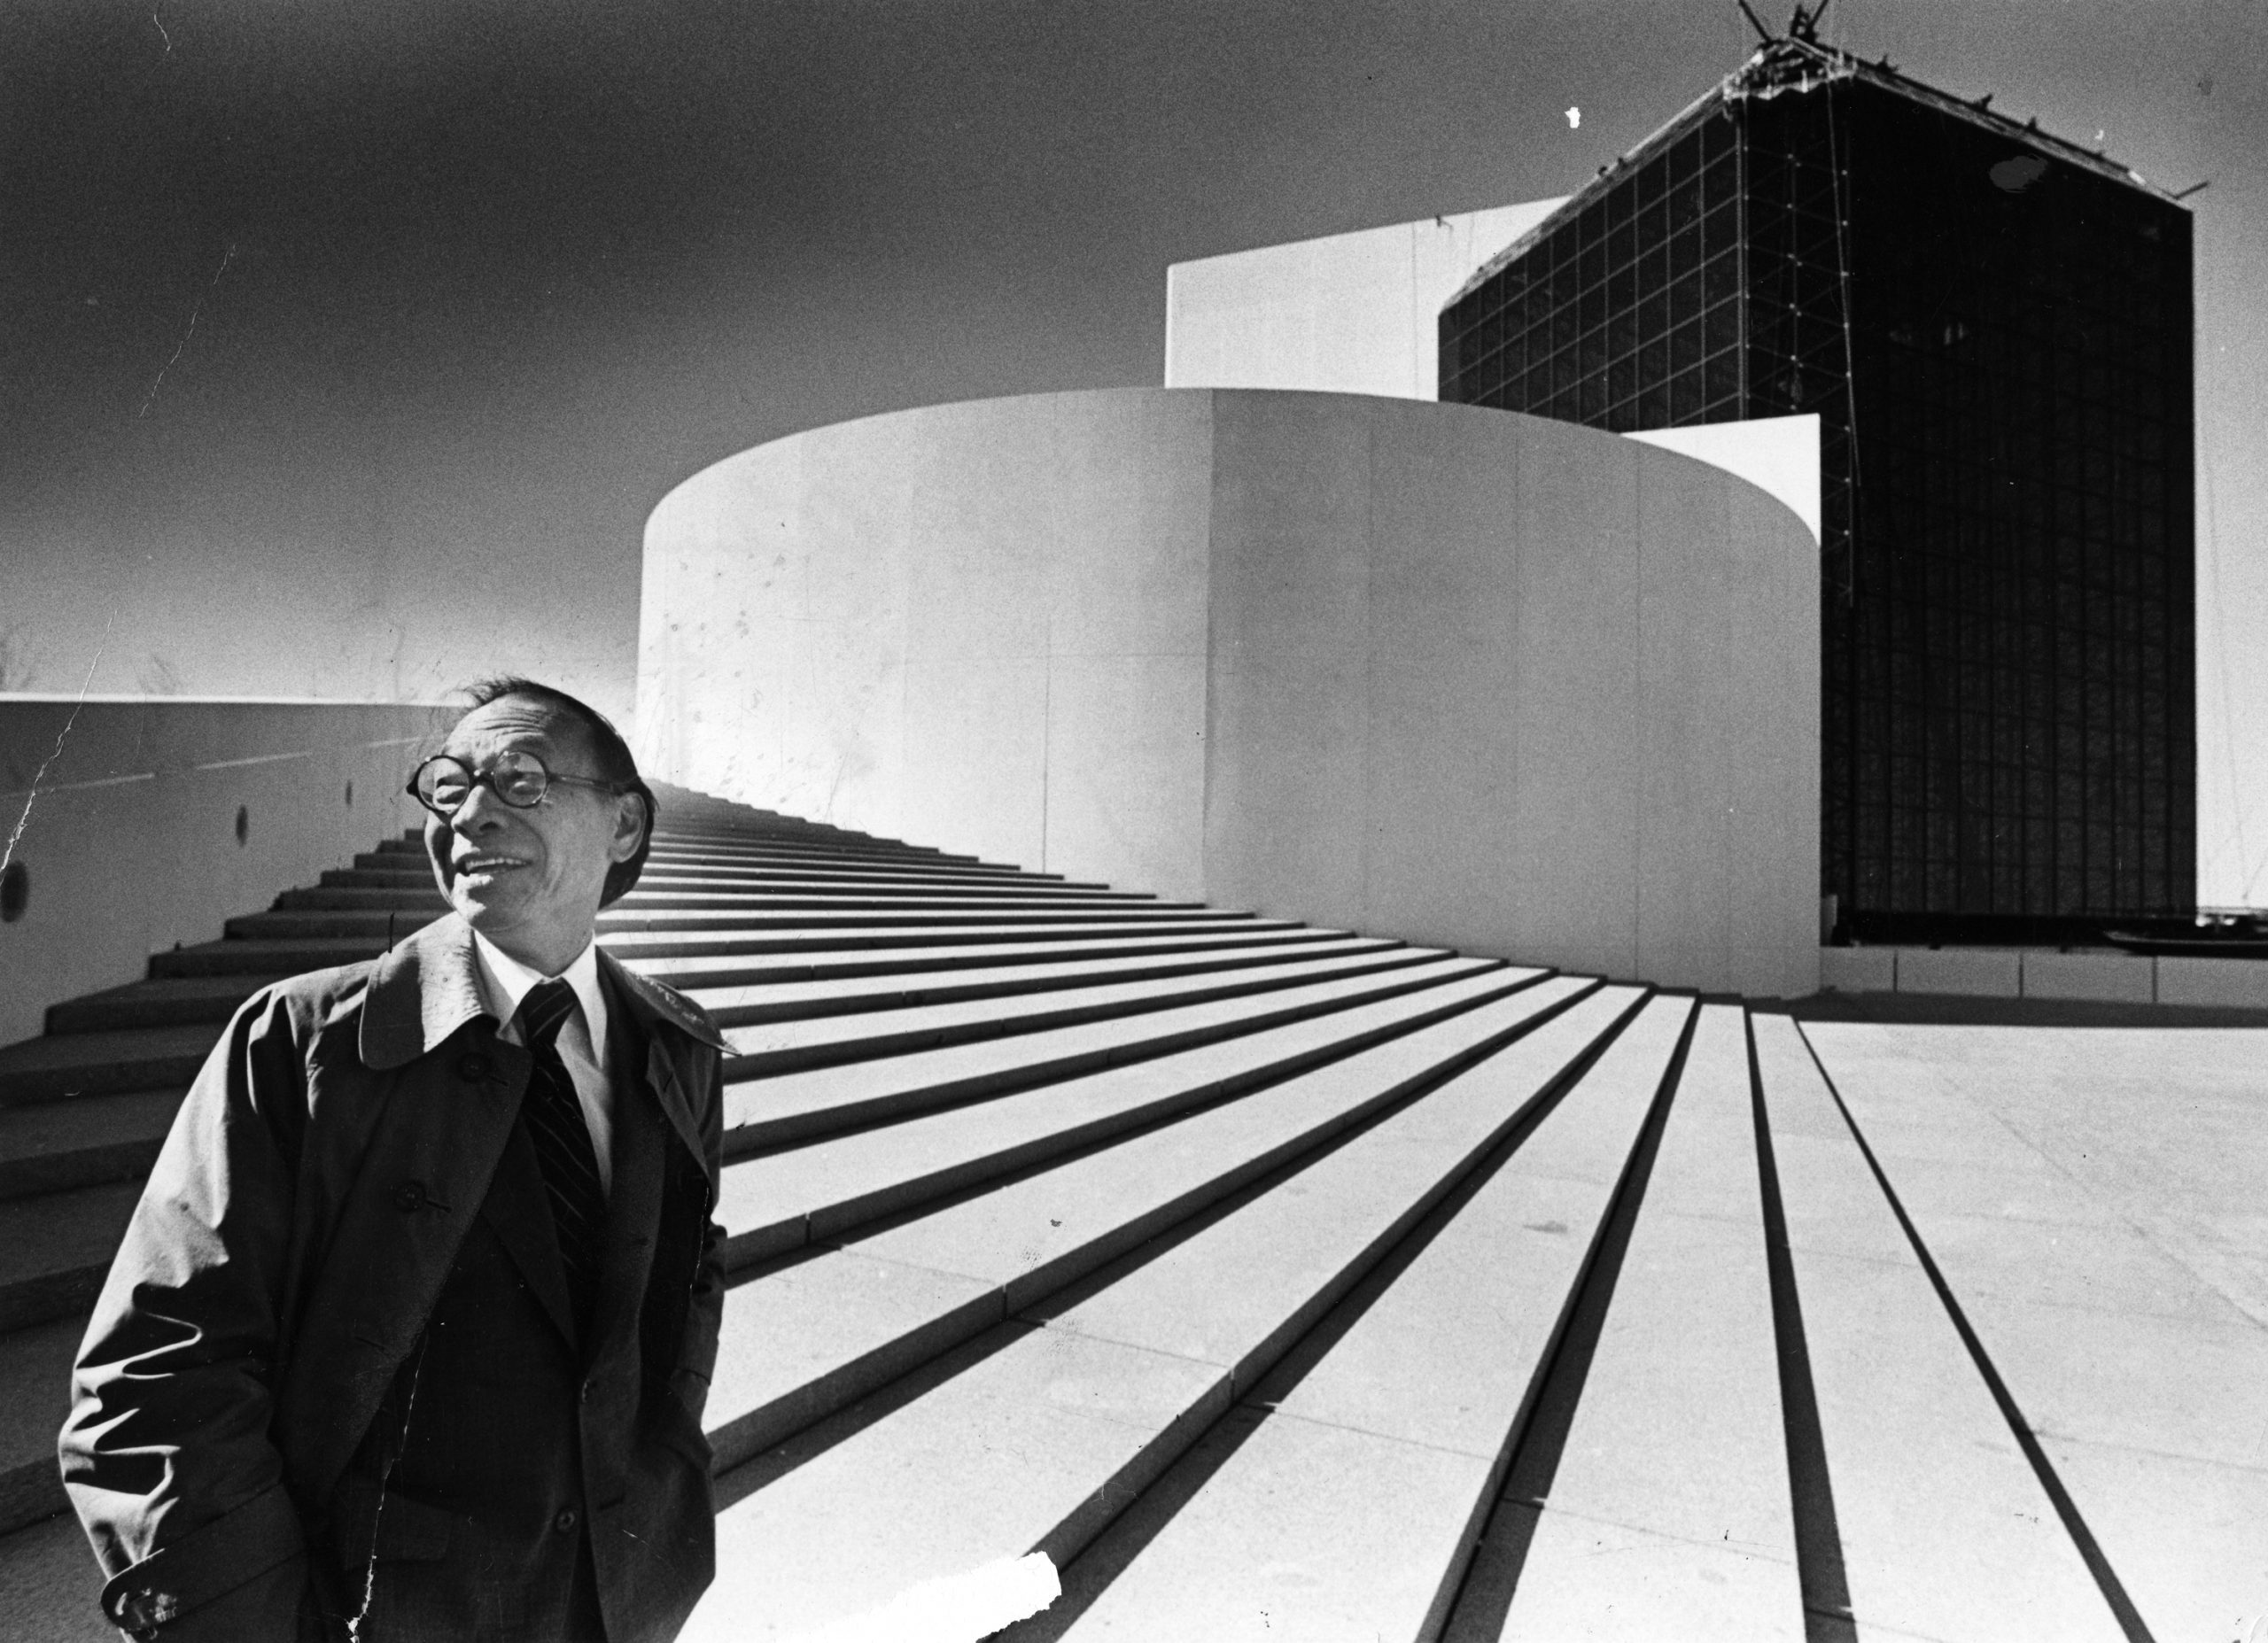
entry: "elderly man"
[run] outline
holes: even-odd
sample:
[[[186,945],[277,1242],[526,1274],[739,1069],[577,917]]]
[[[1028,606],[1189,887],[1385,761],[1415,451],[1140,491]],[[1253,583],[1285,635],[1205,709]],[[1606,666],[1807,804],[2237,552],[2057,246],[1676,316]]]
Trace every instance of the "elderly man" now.
[[[135,1637],[192,1639],[660,1639],[673,1637],[713,1574],[713,1510],[702,1420],[723,1293],[713,1208],[719,1167],[721,1040],[696,1005],[624,969],[593,944],[596,912],[634,884],[647,855],[656,804],[614,727],[571,695],[519,678],[476,686],[473,707],[413,779],[434,876],[454,911],[377,959],[268,986],[239,1010],[189,1093],[124,1239],[82,1346],[60,1446],[66,1483],[105,1572],[104,1614]]]

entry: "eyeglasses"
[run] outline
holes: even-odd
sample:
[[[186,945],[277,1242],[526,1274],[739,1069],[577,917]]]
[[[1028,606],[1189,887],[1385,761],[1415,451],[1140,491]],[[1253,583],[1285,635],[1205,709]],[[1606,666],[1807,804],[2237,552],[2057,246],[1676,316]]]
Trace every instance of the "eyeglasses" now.
[[[511,750],[497,756],[485,771],[477,772],[454,756],[434,756],[417,766],[404,790],[431,812],[446,819],[467,802],[477,786],[488,786],[506,806],[527,810],[540,803],[554,783],[583,786],[617,794],[633,790],[616,782],[552,773],[535,753]]]

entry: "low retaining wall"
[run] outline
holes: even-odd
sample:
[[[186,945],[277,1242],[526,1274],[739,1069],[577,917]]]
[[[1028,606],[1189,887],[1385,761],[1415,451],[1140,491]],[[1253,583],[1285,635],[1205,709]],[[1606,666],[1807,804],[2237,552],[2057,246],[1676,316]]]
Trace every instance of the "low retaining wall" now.
[[[2154,956],[2096,950],[2075,952],[2010,949],[1857,947],[1821,949],[1821,990],[1850,993],[1885,992],[2009,998],[2016,997],[2268,1010],[2268,962],[2232,958]]]
[[[401,788],[409,770],[459,709],[434,705],[195,699],[0,696],[0,841],[23,824],[11,858],[18,865],[0,923],[0,1043],[39,1034],[45,1007],[66,997],[142,979],[151,952],[219,937],[226,918],[264,908],[281,889],[302,884],[423,818]]]

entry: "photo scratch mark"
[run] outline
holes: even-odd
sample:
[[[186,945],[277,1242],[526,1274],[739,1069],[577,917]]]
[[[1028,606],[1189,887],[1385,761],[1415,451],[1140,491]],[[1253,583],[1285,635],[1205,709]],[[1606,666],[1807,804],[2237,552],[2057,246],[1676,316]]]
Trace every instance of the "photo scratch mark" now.
[[[233,241],[227,247],[221,263],[210,283],[193,306],[187,327],[172,354],[159,369],[137,412],[137,419],[146,416],[166,374],[179,359],[193,334],[205,301],[217,287],[222,276],[237,253],[237,246]]]
[[[12,859],[13,852],[26,831],[32,810],[40,792],[40,783],[62,750],[82,708],[115,621],[114,607],[90,662],[76,701],[58,734],[54,748],[38,767],[32,779],[22,811],[4,848],[0,848],[0,869],[4,869]]]

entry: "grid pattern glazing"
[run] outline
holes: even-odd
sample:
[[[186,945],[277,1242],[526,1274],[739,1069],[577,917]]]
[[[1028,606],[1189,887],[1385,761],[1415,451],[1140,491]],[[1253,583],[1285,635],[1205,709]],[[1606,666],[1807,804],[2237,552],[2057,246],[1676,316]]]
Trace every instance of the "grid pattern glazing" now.
[[[1822,430],[1822,879],[1851,933],[1880,940],[2186,910],[2194,895],[2189,216],[2177,205],[1876,78],[1736,82],[1581,194],[1519,254],[1441,314],[1442,398],[1625,430],[1813,411]]]
[[[1590,423],[1622,431],[1741,416],[1741,188],[1733,122],[1722,114],[1700,123],[1650,162],[1635,167],[1552,226],[1524,256],[1442,316],[1442,399]]]
[[[1838,93],[1852,171],[1852,376],[1860,458],[1851,596],[1828,610],[1830,833],[1854,907],[2008,916],[2105,916],[2181,911],[2194,898],[2190,276],[2187,213],[2138,189],[2016,149],[2004,136],[1860,85]]]

